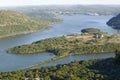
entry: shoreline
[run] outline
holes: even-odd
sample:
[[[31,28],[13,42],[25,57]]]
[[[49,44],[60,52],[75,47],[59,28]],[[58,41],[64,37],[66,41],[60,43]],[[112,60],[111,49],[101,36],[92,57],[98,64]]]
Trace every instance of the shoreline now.
[[[37,69],[38,67],[39,66],[53,61],[59,60],[66,57],[70,56],[79,55],[89,55],[87,54],[65,54],[67,55],[57,56],[56,56],[52,58],[39,62],[31,66],[29,66],[26,68],[20,69],[22,70],[33,69]],[[96,53],[99,54],[106,54],[104,53]],[[96,54],[94,53],[89,53],[92,54]],[[105,53],[109,53],[111,52],[107,52]]]
[[[56,56],[52,58],[45,60],[42,61],[37,63],[30,66],[24,67],[20,69],[12,70],[13,71],[18,71],[23,70],[27,71],[28,70],[39,69],[39,67],[38,66],[46,64],[50,62],[56,61],[69,56],[80,55],[88,55],[86,54],[71,54],[73,55],[67,54],[69,55]],[[97,53],[100,54],[106,54],[104,53]],[[4,71],[7,72],[12,72],[10,71]],[[94,59],[92,60],[97,60],[95,59]],[[81,61],[83,61],[82,59]],[[91,54],[91,53],[90,52],[90,54]],[[94,53],[93,52],[93,54],[94,54]],[[42,67],[41,66],[41,68],[42,68]]]
[[[27,31],[18,33],[10,34],[11,35],[0,36],[0,40],[1,39],[9,37],[13,37],[16,36],[29,34],[32,33],[41,31],[46,30],[51,28],[53,27],[49,26],[43,29],[35,30],[31,31]]]
[[[47,30],[51,29],[53,26],[51,25],[63,22],[63,19],[60,19],[60,21],[49,23],[49,24],[45,26],[44,25],[42,29],[30,31],[24,31],[24,32],[9,34],[11,35],[0,36],[0,40],[1,39],[9,37],[13,37],[19,35],[24,35],[36,32],[40,31]]]

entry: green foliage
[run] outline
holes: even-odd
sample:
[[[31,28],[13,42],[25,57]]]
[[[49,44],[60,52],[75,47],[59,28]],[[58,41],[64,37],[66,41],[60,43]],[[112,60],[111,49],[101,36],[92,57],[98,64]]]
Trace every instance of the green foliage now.
[[[68,44],[68,41],[64,38],[66,37],[61,37],[59,38],[51,38],[44,40],[38,41],[34,43],[30,44],[32,45],[27,45],[19,46],[12,48],[7,51],[10,53],[19,53],[23,54],[28,53],[26,54],[38,53],[46,51],[51,52],[52,52],[57,55],[61,55],[64,51],[64,53],[67,52],[66,49],[65,50],[62,46],[64,44]],[[61,45],[61,48],[58,47],[60,47]]]
[[[89,45],[78,47],[80,48],[75,48],[73,51],[73,53],[79,54],[80,52],[85,54],[86,52],[86,54],[89,53],[104,53],[113,52],[117,49],[120,49],[120,43],[108,43],[104,45]]]
[[[24,54],[32,54],[36,53],[45,52],[45,51],[53,53],[58,56],[73,54],[83,54],[98,53],[103,53],[114,52],[117,48],[119,51],[120,47],[120,43],[114,43],[98,44],[100,45],[96,44],[94,44],[92,43],[97,43],[95,42],[91,43],[93,44],[89,43],[91,44],[87,43],[83,43],[85,42],[79,39],[72,40],[72,41],[63,36],[64,37],[52,38],[51,38],[35,42],[29,45],[18,46],[13,48],[8,49],[8,53]]]
[[[0,11],[0,38],[8,36],[16,35],[20,34],[24,34],[36,31],[41,30],[48,28],[50,27],[48,25],[51,23],[59,22],[60,21],[59,19],[51,18],[32,18],[21,13],[13,11]]]
[[[23,70],[8,72],[0,72],[0,79],[3,80],[25,80],[25,78],[29,78],[29,80],[34,80],[32,79],[37,78],[45,80],[119,80],[120,78],[120,66],[118,65],[114,65],[114,59],[112,58],[109,59],[97,60],[78,61],[75,61],[68,64],[58,65],[56,66],[43,68],[39,69]]]
[[[116,64],[120,65],[120,51],[116,50],[115,62]]]
[[[90,33],[91,34],[96,33],[100,33],[102,31],[100,29],[94,28],[85,28],[87,29],[82,29],[81,32],[84,33]]]
[[[108,25],[115,29],[120,29],[120,14],[117,15],[117,16],[110,19],[107,23]]]

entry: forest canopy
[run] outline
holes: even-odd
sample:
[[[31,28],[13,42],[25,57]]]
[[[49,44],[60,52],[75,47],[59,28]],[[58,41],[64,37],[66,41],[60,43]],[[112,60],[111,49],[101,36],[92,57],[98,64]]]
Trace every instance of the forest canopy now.
[[[107,25],[108,25],[115,29],[120,29],[120,14],[118,14],[118,15],[110,19],[107,23]]]
[[[88,33],[93,34],[94,33],[98,33],[102,32],[100,29],[96,28],[84,28],[86,29],[82,29],[81,32],[84,33]]]

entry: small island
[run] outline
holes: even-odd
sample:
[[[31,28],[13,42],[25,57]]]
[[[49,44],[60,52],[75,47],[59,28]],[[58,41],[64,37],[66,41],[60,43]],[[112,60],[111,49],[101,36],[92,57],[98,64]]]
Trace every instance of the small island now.
[[[82,29],[81,32],[84,33],[94,34],[97,33],[101,33],[101,30],[97,28],[84,28],[86,29]]]

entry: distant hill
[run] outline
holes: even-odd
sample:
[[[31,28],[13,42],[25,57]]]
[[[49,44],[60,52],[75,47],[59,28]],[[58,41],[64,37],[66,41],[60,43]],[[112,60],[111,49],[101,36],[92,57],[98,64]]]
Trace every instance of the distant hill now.
[[[120,14],[118,14],[118,15],[110,19],[107,23],[107,25],[108,25],[115,29],[120,29]]]
[[[44,18],[46,19],[42,18],[32,18],[21,13],[14,11],[0,11],[0,38],[8,36],[16,35],[20,34],[24,34],[36,31],[43,29],[49,28],[48,24],[53,23],[57,21],[57,19],[50,19]]]
[[[51,17],[55,17],[61,15],[89,15],[94,16],[109,15],[115,15],[119,14],[120,10],[120,5],[44,5],[42,6],[27,6],[19,7],[21,6],[15,7],[0,7],[0,10],[12,10],[21,12],[29,16],[36,17],[41,17],[45,18],[46,16],[46,18]]]
[[[45,6],[28,6],[20,7],[4,8],[0,8],[1,9],[14,10],[22,12],[26,14],[27,15],[36,17],[40,16],[38,17],[48,17],[62,15],[90,15],[94,16],[103,15],[117,15],[120,11],[120,5],[45,5],[47,6],[43,5]]]

